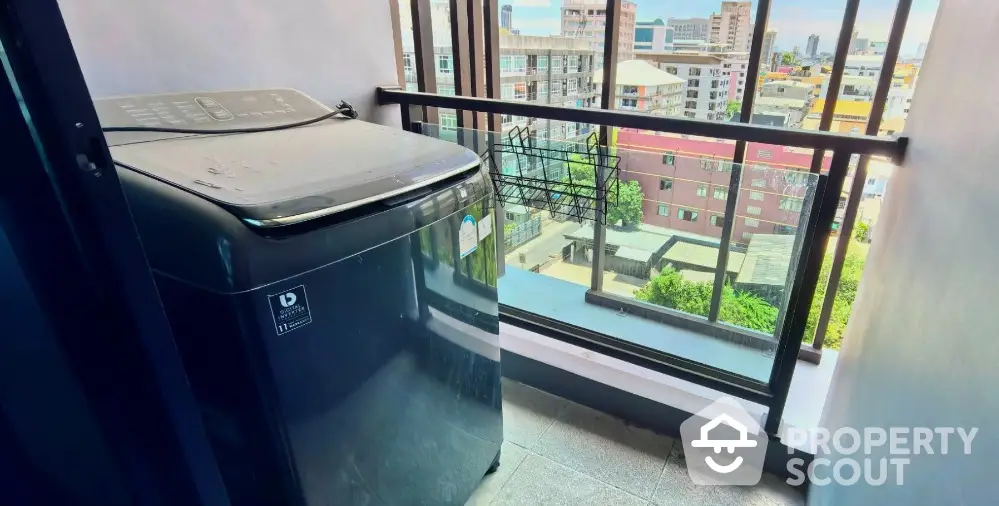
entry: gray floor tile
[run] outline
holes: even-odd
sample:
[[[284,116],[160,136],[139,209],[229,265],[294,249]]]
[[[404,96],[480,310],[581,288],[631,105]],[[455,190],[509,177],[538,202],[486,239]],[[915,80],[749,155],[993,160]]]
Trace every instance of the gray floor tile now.
[[[547,393],[504,378],[502,382],[503,394],[503,407],[504,439],[528,449],[532,449],[546,430],[550,427],[560,411],[567,404],[565,400]]]
[[[622,421],[605,414],[571,402],[563,411],[559,418],[544,435],[534,450],[539,454],[609,484],[645,499],[651,499],[656,484],[673,443],[672,439],[647,430],[628,425]]]
[[[488,505],[511,477],[528,454],[527,450],[508,441],[503,443],[500,467],[494,474],[485,477],[470,499],[466,502],[466,506],[484,506]]]
[[[534,454],[529,454],[493,501],[495,506],[623,506],[645,506],[647,502],[624,491],[601,482],[557,463]]]
[[[722,506],[795,506],[804,504],[804,497],[790,486],[771,475],[765,475],[760,484],[751,487],[743,486],[707,486],[697,485],[690,479],[682,456],[673,454],[667,462],[652,501],[653,506],[699,506],[703,505]]]

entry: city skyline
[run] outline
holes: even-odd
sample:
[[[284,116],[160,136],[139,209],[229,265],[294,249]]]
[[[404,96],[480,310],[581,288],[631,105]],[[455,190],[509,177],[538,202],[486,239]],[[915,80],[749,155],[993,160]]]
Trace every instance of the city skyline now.
[[[845,0],[816,0],[806,6],[799,0],[772,0],[771,13],[768,29],[779,32],[776,47],[786,51],[795,46],[806,47],[809,35],[816,34],[820,37],[818,52],[833,52],[843,15]],[[502,0],[501,5],[513,5],[513,27],[526,35],[558,35],[560,31],[560,12],[561,0]],[[689,0],[681,4],[673,0],[638,0],[637,19],[641,21],[650,21],[659,18],[707,17],[714,13],[720,12],[721,0]],[[939,0],[914,0],[901,50],[902,56],[915,56],[919,44],[928,41]],[[893,2],[876,5],[862,2],[859,10],[856,27],[862,37],[872,40],[887,40],[895,6]],[[755,18],[755,1],[752,14]]]

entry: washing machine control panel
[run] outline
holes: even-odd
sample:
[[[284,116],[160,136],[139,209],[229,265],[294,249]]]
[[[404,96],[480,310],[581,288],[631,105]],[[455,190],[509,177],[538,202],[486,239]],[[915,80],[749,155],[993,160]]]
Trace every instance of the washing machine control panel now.
[[[300,92],[289,89],[269,89],[265,90],[230,91],[135,96],[96,100],[94,104],[103,127],[128,126],[217,129],[265,126],[306,120],[331,112],[327,108]]]

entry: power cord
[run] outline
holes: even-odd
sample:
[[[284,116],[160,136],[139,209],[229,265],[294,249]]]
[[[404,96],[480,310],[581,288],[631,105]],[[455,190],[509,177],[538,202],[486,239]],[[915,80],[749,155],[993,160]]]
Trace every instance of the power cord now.
[[[356,119],[358,114],[351,104],[341,100],[335,111],[310,119],[293,123],[263,127],[256,127],[225,129],[193,129],[162,127],[131,126],[103,127],[102,131],[106,133],[115,132],[151,132],[174,133],[209,134],[224,134],[253,133],[275,131],[299,127],[317,123],[340,115],[349,119]]]

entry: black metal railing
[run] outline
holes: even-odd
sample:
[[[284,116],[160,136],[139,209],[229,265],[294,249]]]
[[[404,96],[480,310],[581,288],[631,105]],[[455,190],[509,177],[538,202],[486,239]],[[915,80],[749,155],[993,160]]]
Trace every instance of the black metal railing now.
[[[814,154],[810,172],[819,175],[810,212],[801,218],[806,224],[795,247],[796,264],[791,272],[787,308],[779,319],[774,363],[768,383],[762,384],[719,369],[640,348],[598,333],[502,307],[504,318],[552,330],[562,339],[768,406],[765,430],[773,436],[777,432],[796,361],[800,357],[817,362],[821,356],[821,348],[848,241],[839,240],[813,346],[802,346],[806,323],[819,279],[822,260],[853,155],[860,155],[840,233],[848,237],[856,216],[869,157],[880,156],[899,162],[906,152],[907,138],[876,138],[899,47],[912,0],[899,0],[866,135],[846,135],[829,132],[860,0],[847,0],[823,114],[817,131],[794,130],[750,124],[761,65],[760,57],[772,0],[757,1],[755,25],[739,122],[715,122],[609,110],[616,101],[617,43],[621,27],[622,0],[607,0],[600,109],[565,108],[533,103],[496,100],[500,95],[499,68],[499,0],[450,0],[452,13],[463,4],[482,6],[480,21],[470,7],[467,27],[452,19],[452,46],[460,48],[484,40],[485,77],[479,66],[464,62],[454,69],[474,69],[470,91],[453,96],[437,96],[433,63],[429,0],[412,0],[418,92],[407,92],[397,87],[383,87],[376,90],[379,104],[401,104],[403,128],[416,131],[423,122],[436,123],[437,108],[458,110],[459,137],[463,128],[489,131],[498,140],[502,132],[500,114],[601,126],[599,139],[611,139],[610,130],[615,127],[735,140],[735,150],[731,162],[732,176],[725,209],[708,322],[693,322],[702,330],[717,324],[738,196],[738,175],[746,158],[747,143],[752,142],[812,149]],[[602,291],[606,224],[596,215],[593,242],[593,278],[587,299],[602,299],[598,303],[627,305],[635,302],[613,300]],[[503,244],[503,213],[496,213],[497,244]],[[827,149],[834,152],[828,172],[819,176]],[[657,316],[670,323],[682,323],[666,310]],[[597,203],[607,201],[603,187],[594,189]],[[552,73],[568,73],[568,65],[551,66]],[[456,58],[467,58],[467,51],[455,51]],[[465,84],[458,74],[453,81]]]

